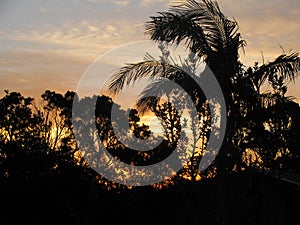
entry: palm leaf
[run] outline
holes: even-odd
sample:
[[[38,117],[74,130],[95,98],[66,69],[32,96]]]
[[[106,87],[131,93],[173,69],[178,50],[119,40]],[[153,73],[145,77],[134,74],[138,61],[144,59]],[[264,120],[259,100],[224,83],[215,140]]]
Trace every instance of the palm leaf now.
[[[162,77],[166,76],[167,71],[173,73],[178,70],[176,67],[172,67],[168,64],[162,63],[158,61],[151,60],[149,61],[145,61],[136,63],[132,63],[128,64],[120,69],[118,72],[113,75],[109,84],[109,89],[111,93],[115,95],[119,93],[123,88],[123,87],[128,85],[132,83],[133,84],[138,80],[142,78],[147,77],[151,79],[153,79],[156,77]]]
[[[182,42],[193,52],[200,56],[205,56],[208,58],[207,62],[211,58],[216,58],[217,53],[227,56],[237,55],[237,50],[246,43],[240,38],[240,34],[238,32],[238,25],[236,21],[229,20],[221,11],[218,5],[215,1],[205,0],[199,1],[189,0],[186,2],[172,7],[169,12],[159,13],[159,16],[151,17],[151,21],[147,22],[145,33],[151,35],[151,40],[160,41],[168,41],[177,45]]]
[[[297,77],[298,77],[300,69],[300,59],[298,55],[298,53],[293,53],[289,55],[283,54],[276,58],[275,60],[270,62],[259,67],[258,70],[253,73],[253,79],[256,85],[259,87],[271,76],[275,74],[284,77],[289,83],[290,81],[294,82]]]
[[[170,101],[170,97],[183,100],[183,96],[182,89],[178,90],[169,80],[165,79],[157,79],[152,82],[146,86],[146,87],[139,96],[139,99],[137,103],[137,106],[140,112],[145,112],[149,109],[154,109],[157,105],[158,104],[161,97],[166,96]]]
[[[178,84],[181,88],[189,94],[194,102],[198,101],[200,106],[207,99],[199,86],[195,81],[196,77],[192,77],[184,72],[181,68],[170,64],[157,61],[145,61],[136,63],[128,64],[120,69],[116,74],[114,74],[109,83],[109,89],[111,94],[115,95],[119,93],[124,87],[134,83],[141,78],[148,78],[153,80],[153,83],[145,89],[141,96],[141,99],[145,99],[146,93],[149,97],[149,95],[161,96],[164,94],[169,94],[173,92],[172,88],[168,89],[168,85],[165,85],[164,81],[169,82],[171,81]],[[163,84],[164,88],[161,88]],[[159,79],[164,78],[166,79]]]

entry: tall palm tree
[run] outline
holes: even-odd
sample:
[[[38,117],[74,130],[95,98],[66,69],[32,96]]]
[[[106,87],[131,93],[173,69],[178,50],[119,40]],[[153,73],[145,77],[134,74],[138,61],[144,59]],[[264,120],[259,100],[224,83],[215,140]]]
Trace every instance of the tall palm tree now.
[[[188,1],[173,7],[167,12],[162,12],[157,16],[151,17],[151,21],[146,23],[145,33],[151,36],[151,39],[155,41],[166,41],[172,44],[178,45],[183,42],[190,51],[196,54],[204,60],[218,78],[220,83],[224,86],[237,68],[238,64],[238,50],[245,45],[245,43],[238,32],[238,23],[227,18],[221,11],[217,3],[209,0],[198,1],[192,0]],[[115,76],[110,86],[111,91],[115,93],[119,92],[125,84],[128,84],[144,76],[150,77],[153,76],[167,76],[176,70],[169,65],[166,65],[162,62],[154,61],[151,59],[141,63],[131,64],[122,68]]]
[[[244,79],[246,73],[241,72],[243,67],[239,60],[239,51],[244,49],[246,44],[238,31],[239,27],[236,21],[225,16],[222,12],[217,2],[210,0],[188,0],[183,1],[179,4],[171,7],[169,11],[165,12],[161,12],[156,16],[151,17],[150,21],[145,24],[145,33],[149,35],[151,39],[157,42],[166,41],[174,45],[184,44],[189,50],[204,60],[216,77],[222,89],[226,103],[227,117],[227,127],[225,137],[226,137],[216,161],[220,166],[221,170],[227,169],[231,171],[235,163],[228,165],[224,162],[229,157],[234,158],[235,150],[232,144],[232,138],[237,128],[236,118],[240,111],[240,107],[232,96],[244,96],[238,92],[243,91],[243,86],[236,88],[237,79]],[[144,62],[129,64],[121,68],[114,76],[109,87],[112,93],[116,94],[121,91],[124,86],[132,83],[143,77],[148,77],[152,78],[163,77],[176,81],[180,85],[190,94],[192,98],[196,98],[201,106],[207,100],[200,89],[195,85],[190,85],[192,81],[187,81],[184,72],[173,66],[162,61],[157,61],[148,57]],[[254,96],[258,94],[263,83],[276,73],[288,80],[293,80],[297,77],[297,73],[300,69],[300,61],[297,53],[287,55],[283,54],[273,61],[256,68],[250,75],[248,72],[248,84]],[[245,94],[243,101],[247,103],[249,95]]]

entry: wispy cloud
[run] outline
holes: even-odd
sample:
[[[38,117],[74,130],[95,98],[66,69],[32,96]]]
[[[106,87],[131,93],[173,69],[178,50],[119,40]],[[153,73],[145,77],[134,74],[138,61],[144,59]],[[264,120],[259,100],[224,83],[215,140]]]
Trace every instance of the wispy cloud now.
[[[24,45],[24,43],[29,43],[28,47],[33,49],[38,48],[42,50],[53,50],[70,52],[76,56],[89,57],[95,57],[96,54],[101,54],[108,50],[126,42],[137,41],[145,38],[143,34],[143,24],[139,22],[134,23],[126,21],[121,21],[117,23],[94,23],[84,20],[79,23],[62,27],[57,27],[47,26],[42,28],[23,31],[17,30],[10,33],[2,33],[0,32],[2,40],[8,40],[18,45]]]
[[[174,1],[170,0],[142,0],[141,2],[144,4],[157,3],[159,2],[170,3]]]
[[[284,2],[280,0],[267,1],[257,0],[246,0],[242,1],[234,0],[223,0],[218,2],[222,11],[228,16],[235,19],[239,23],[241,36],[247,41],[246,52],[245,56],[242,55],[242,60],[248,65],[252,65],[256,61],[262,61],[261,53],[264,53],[265,60],[271,60],[278,55],[282,53],[282,50],[278,44],[282,45],[287,52],[291,49],[298,52],[300,49],[300,44],[297,40],[300,34],[300,27],[298,21],[300,14],[300,2],[297,0],[288,0]]]
[[[85,0],[86,2],[95,3],[101,4],[102,3],[111,4],[116,6],[121,7],[129,5],[132,1],[130,0]],[[75,0],[75,2],[78,2],[78,0]]]
[[[43,27],[26,30],[15,30],[9,33],[0,32],[0,42],[6,43],[0,52],[0,93],[4,89],[8,89],[14,91],[20,91],[25,94],[37,97],[46,89],[51,89],[63,92],[66,90],[75,90],[80,78],[88,67],[95,59],[109,50],[127,42],[138,41],[144,38],[143,31],[143,27],[139,22],[135,23],[125,21],[121,21],[117,23],[94,23],[88,20],[84,20],[77,24],[72,24],[56,27],[49,25]]]

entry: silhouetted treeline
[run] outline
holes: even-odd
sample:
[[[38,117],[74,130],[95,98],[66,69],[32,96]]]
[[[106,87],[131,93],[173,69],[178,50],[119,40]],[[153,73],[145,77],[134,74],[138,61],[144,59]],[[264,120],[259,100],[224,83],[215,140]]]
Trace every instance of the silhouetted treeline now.
[[[22,183],[36,179],[40,180],[42,177],[61,176],[69,171],[76,171],[79,177],[84,180],[87,174],[93,173],[85,163],[82,153],[78,149],[72,128],[72,104],[75,93],[67,91],[64,95],[50,91],[44,91],[41,102],[14,92],[8,92],[0,101],[1,111],[0,121],[1,125],[1,183]],[[256,146],[263,145],[259,152],[251,153],[252,163],[249,158],[240,159],[239,163],[235,157],[227,160],[242,164],[246,169],[249,165],[270,171],[281,170],[299,172],[299,115],[300,109],[297,103],[290,101],[285,101],[279,99],[277,103],[267,108],[263,112],[255,114],[249,122],[248,126],[252,126],[255,120],[256,129],[248,135],[247,147],[251,150],[252,145],[254,150]],[[136,151],[129,149],[116,139],[110,120],[110,112],[113,102],[111,98],[104,96],[98,96],[94,122],[100,138],[109,152],[120,160],[128,164],[145,165],[160,161],[171,153],[176,141],[172,142],[166,140],[158,147],[144,156],[145,152]],[[146,139],[151,133],[148,126],[138,124],[140,119],[137,110],[130,110],[128,124],[136,137]],[[91,101],[89,97],[80,101]],[[125,115],[125,111],[120,109],[121,114]],[[241,143],[240,148],[246,148]],[[243,123],[248,122],[243,119]],[[86,127],[82,123],[82,128]],[[83,113],[89,110],[85,109]]]

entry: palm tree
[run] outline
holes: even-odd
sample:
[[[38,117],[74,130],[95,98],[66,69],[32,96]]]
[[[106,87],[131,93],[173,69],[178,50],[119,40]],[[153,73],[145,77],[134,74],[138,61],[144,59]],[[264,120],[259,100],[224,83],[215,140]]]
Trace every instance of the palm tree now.
[[[241,109],[240,102],[249,103],[249,99],[259,99],[261,86],[271,77],[275,74],[283,77],[288,81],[292,81],[297,77],[297,73],[300,69],[300,61],[297,53],[293,53],[289,55],[281,55],[273,61],[258,67],[250,73],[246,71],[243,72],[243,66],[239,60],[239,51],[244,49],[246,42],[241,38],[241,34],[238,31],[239,27],[236,21],[225,16],[222,12],[217,2],[210,0],[186,0],[177,5],[171,7],[169,11],[165,12],[161,12],[156,16],[151,17],[150,21],[146,23],[145,29],[145,33],[149,35],[152,40],[156,42],[166,41],[174,45],[184,44],[188,49],[202,59],[212,71],[217,79],[223,92],[226,103],[227,119],[226,137],[216,161],[220,171],[226,170],[231,171],[241,156],[232,143],[237,129],[242,125],[236,121],[238,116],[242,120],[247,117],[241,115]],[[162,60],[158,62],[149,57],[143,62],[129,64],[123,67],[114,75],[109,87],[112,93],[116,94],[121,91],[124,86],[132,83],[143,77],[155,78],[160,77],[168,78],[182,86],[190,95],[194,100],[199,102],[199,107],[205,103],[206,99],[201,90],[195,85],[191,85],[191,81],[187,81],[184,72]],[[243,94],[243,90],[248,84],[249,93]],[[246,79],[247,83],[239,82]],[[229,165],[229,159],[234,159]],[[254,109],[255,107],[254,102],[251,103]],[[235,100],[240,97],[239,101]]]
[[[230,76],[232,76],[238,67],[238,50],[243,47],[245,43],[238,32],[238,26],[237,22],[228,19],[221,11],[217,3],[209,0],[198,1],[192,0],[188,0],[187,2],[177,6],[173,6],[169,12],[161,12],[157,17],[151,17],[151,21],[146,23],[145,33],[150,35],[152,40],[157,41],[166,41],[172,44],[178,45],[183,42],[190,51],[196,54],[205,61],[212,70],[224,88],[228,85]],[[150,77],[155,76],[167,76],[168,78],[176,72],[181,72],[162,62],[154,61],[150,59],[143,62],[129,65],[122,68],[115,76],[110,85],[110,89],[114,94],[121,90],[125,83],[128,84],[144,76]]]

